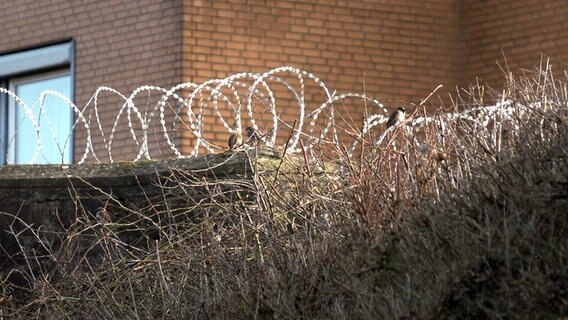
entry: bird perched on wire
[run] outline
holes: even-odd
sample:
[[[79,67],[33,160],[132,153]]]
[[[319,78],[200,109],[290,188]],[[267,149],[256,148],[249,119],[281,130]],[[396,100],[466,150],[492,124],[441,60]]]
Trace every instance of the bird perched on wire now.
[[[245,143],[249,145],[254,145],[258,142],[259,138],[258,133],[253,127],[247,127],[246,130],[245,129],[247,139]]]
[[[386,126],[387,129],[393,126],[395,126],[399,124],[405,120],[405,109],[401,107],[399,107],[391,114],[387,121]]]
[[[229,136],[228,145],[230,149],[234,149],[239,146],[242,145],[243,141],[242,140],[242,135],[240,131],[235,131],[237,132],[233,133]]]

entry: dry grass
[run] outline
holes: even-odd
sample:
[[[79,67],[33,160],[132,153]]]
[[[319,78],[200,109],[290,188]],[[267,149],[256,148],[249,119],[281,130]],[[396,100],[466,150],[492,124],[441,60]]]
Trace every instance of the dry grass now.
[[[113,225],[96,225],[80,220],[65,239],[62,251],[55,253],[57,268],[38,275],[25,301],[13,298],[5,285],[0,304],[1,318],[83,319],[274,318],[368,319],[553,318],[568,317],[568,115],[567,79],[556,80],[548,68],[517,78],[509,76],[506,91],[494,92],[477,85],[459,95],[451,112],[486,106],[488,101],[505,102],[513,112],[504,114],[505,107],[477,111],[471,116],[491,120],[483,124],[439,113],[433,117],[436,121],[416,132],[409,129],[412,120],[426,115],[417,108],[406,126],[397,128],[378,146],[373,146],[374,135],[368,133],[354,158],[345,157],[344,147],[335,147],[340,172],[325,176],[316,168],[328,158],[316,155],[306,159],[296,176],[255,175],[250,179],[206,183],[188,174],[172,175],[169,185],[181,190],[183,199],[197,199],[181,212],[169,212],[161,205],[152,210],[171,216],[174,222],[155,226],[158,235],[134,249],[123,244],[113,232]],[[91,248],[98,248],[98,258],[89,260],[76,249],[78,239],[88,228],[97,236]]]

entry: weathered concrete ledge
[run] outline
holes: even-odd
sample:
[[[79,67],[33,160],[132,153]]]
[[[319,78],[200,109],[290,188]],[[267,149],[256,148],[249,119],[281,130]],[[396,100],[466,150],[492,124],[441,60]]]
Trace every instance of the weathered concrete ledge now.
[[[191,199],[210,196],[198,188],[183,190],[174,184],[189,178],[205,181],[213,181],[250,178],[254,167],[267,173],[281,161],[277,151],[269,149],[250,149],[246,151],[230,152],[178,160],[125,162],[110,164],[57,165],[9,165],[0,167],[0,284],[5,281],[20,286],[29,287],[30,273],[39,273],[53,264],[53,254],[59,250],[70,229],[82,225],[84,230],[89,230],[84,236],[89,237],[95,234],[95,226],[100,223],[96,217],[98,209],[105,208],[117,224],[129,226],[115,229],[114,234],[127,244],[136,242],[139,238],[160,237],[159,232],[151,227],[161,223],[176,223],[170,219],[196,219],[199,214],[187,210],[201,199]],[[91,255],[98,255],[95,249]]]
[[[253,149],[243,152],[227,152],[219,154],[212,154],[199,157],[183,159],[154,161],[144,160],[133,162],[118,162],[110,164],[90,163],[79,165],[10,165],[0,166],[0,188],[11,188],[53,185],[60,185],[61,180],[81,180],[98,181],[102,183],[110,183],[109,180],[120,180],[133,175],[139,176],[155,175],[156,173],[168,171],[172,168],[190,171],[202,176],[213,177],[229,177],[247,174],[249,158],[257,159],[260,163],[272,167],[271,162],[279,161],[280,155],[276,150],[265,148],[267,149],[259,149],[257,154]]]
[[[87,261],[88,268],[101,267],[109,259],[108,248],[104,248],[105,237],[111,235],[128,248],[136,247],[144,251],[169,232],[171,226],[178,228],[193,228],[209,207],[201,208],[202,199],[212,198],[207,203],[230,202],[255,206],[254,184],[248,182],[254,175],[266,180],[262,184],[269,188],[277,188],[276,192],[283,195],[295,184],[306,180],[304,175],[309,171],[310,177],[325,176],[335,170],[334,166],[313,162],[307,171],[304,156],[288,156],[282,158],[279,151],[266,148],[252,148],[247,150],[233,151],[193,158],[176,160],[124,162],[109,164],[55,165],[10,165],[0,167],[0,287],[7,283],[18,296],[25,297],[33,287],[32,283],[37,275],[67,268],[76,268],[79,261]],[[111,218],[110,223],[96,216],[104,208]],[[209,182],[214,188],[206,187]]]

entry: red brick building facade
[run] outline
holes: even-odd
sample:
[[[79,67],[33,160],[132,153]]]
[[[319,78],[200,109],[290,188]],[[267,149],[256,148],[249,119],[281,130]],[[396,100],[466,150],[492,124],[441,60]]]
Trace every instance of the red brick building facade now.
[[[263,72],[278,66],[289,65],[314,73],[331,88],[340,92],[362,92],[378,98],[387,106],[415,102],[427,95],[439,84],[444,85],[443,95],[478,78],[496,87],[504,79],[497,63],[506,61],[512,71],[538,64],[541,53],[562,61],[568,61],[568,2],[537,0],[515,1],[503,0],[465,1],[459,0],[407,1],[375,0],[311,0],[303,1],[281,0],[154,0],[121,1],[11,0],[3,2],[0,18],[0,56],[57,43],[72,41],[74,48],[72,67],[74,103],[80,108],[86,104],[99,86],[109,86],[126,95],[141,85],[152,85],[167,88],[186,81],[198,83],[211,78],[222,78],[237,72]],[[120,123],[115,130],[112,148],[114,159],[132,159],[138,149],[132,145],[128,128]],[[102,123],[112,123],[123,102],[118,96],[106,95],[98,103]],[[75,127],[74,160],[78,160],[84,152],[85,131]],[[226,130],[213,123],[205,132],[205,138],[222,141],[228,136]],[[360,118],[363,109],[355,104],[350,111],[355,119]],[[103,138],[93,142],[96,149],[105,149]],[[154,95],[139,103],[150,105],[160,95]]]

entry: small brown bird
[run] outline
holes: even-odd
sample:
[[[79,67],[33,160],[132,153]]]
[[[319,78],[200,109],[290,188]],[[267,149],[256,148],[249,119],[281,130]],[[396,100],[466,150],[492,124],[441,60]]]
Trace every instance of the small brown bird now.
[[[252,145],[256,144],[256,143],[258,140],[259,139],[257,131],[252,127],[247,127],[245,131],[247,137],[246,144]]]
[[[399,124],[403,121],[405,120],[405,109],[401,107],[399,107],[391,114],[386,124],[387,129],[393,126],[395,126]]]
[[[240,132],[236,132],[231,134],[228,141],[228,145],[230,149],[233,149],[239,146],[240,145],[242,145],[242,135]]]
[[[443,161],[448,159],[448,155],[447,153],[442,151],[438,151],[436,154],[436,160],[439,162]]]
[[[108,212],[105,207],[101,207],[97,209],[96,213],[96,217],[99,222],[104,224],[113,222],[112,221],[111,218]]]

